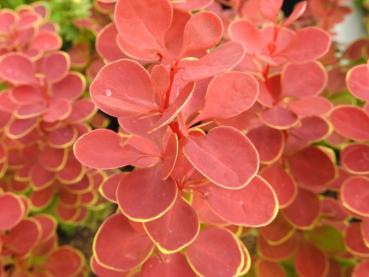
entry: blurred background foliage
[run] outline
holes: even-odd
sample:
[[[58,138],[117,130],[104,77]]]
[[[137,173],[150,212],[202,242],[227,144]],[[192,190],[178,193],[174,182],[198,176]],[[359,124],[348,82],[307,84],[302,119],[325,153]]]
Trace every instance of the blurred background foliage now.
[[[82,34],[83,31],[74,24],[75,21],[80,19],[89,18],[91,9],[94,0],[48,0],[44,1],[34,0],[0,0],[0,8],[7,8],[14,9],[21,5],[26,4],[37,2],[41,2],[46,3],[49,9],[50,13],[50,17],[52,21],[59,25],[60,29],[60,33],[62,37],[64,42],[64,47],[62,48],[67,48],[78,40],[82,37],[91,36],[88,33]]]
[[[365,21],[365,26],[368,33],[369,33],[369,0],[359,0],[359,2],[364,9],[364,11],[366,15],[364,19]]]

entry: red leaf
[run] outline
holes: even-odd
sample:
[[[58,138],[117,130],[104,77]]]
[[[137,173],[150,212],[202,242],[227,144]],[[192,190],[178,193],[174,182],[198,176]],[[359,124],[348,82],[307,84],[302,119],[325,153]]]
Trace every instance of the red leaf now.
[[[2,9],[0,13],[0,33],[5,33],[5,34],[9,33],[11,29],[14,25],[17,19],[15,12],[11,10],[6,9]]]
[[[341,201],[331,198],[325,198],[321,200],[321,212],[324,217],[329,220],[339,221],[343,221],[348,215],[348,213],[341,203]]]
[[[223,44],[208,54],[202,57],[198,61],[188,62],[181,64],[182,71],[180,71],[183,79],[191,81],[199,80],[208,78],[220,74],[233,68],[242,60],[244,56],[244,52],[243,48],[239,43],[233,42],[228,42]]]
[[[56,230],[57,226],[57,222],[56,222],[55,218],[49,215],[43,214],[39,214],[32,217],[34,219],[38,222],[41,228],[41,236],[40,240],[43,242],[48,240],[55,235]]]
[[[4,90],[0,95],[0,99],[1,117],[2,128],[4,126],[3,121],[6,114],[9,117],[8,113],[12,113],[17,107],[18,106],[15,98],[11,96],[12,92],[13,91]],[[13,90],[15,89],[17,88],[13,88]],[[8,117],[7,120],[9,119]]]
[[[48,204],[50,204],[54,194],[54,190],[53,186],[49,186],[44,189],[36,191],[37,190],[32,191],[31,195],[30,196],[31,203],[34,208],[39,209],[45,208]]]
[[[306,242],[300,245],[295,257],[294,258],[294,263],[297,273],[301,276],[311,277],[322,276],[326,276],[329,270],[329,262],[326,254],[312,244]]]
[[[80,205],[81,199],[80,200],[80,195],[74,194],[66,189],[60,189],[59,194],[59,198],[62,203],[61,204],[65,206],[76,207],[79,205]]]
[[[91,96],[96,105],[103,111],[113,116],[119,117],[128,113],[137,112],[143,113],[158,109],[158,105],[154,101],[155,95],[153,91],[150,76],[146,70],[139,64],[130,60],[119,60],[104,66],[96,77],[91,85],[90,90]],[[119,2],[125,2],[125,0]]]
[[[5,80],[10,82],[16,85],[27,84],[31,84],[36,82],[34,65],[30,59],[26,56],[22,54],[13,52],[3,56],[0,60],[0,77]]]
[[[49,171],[44,168],[39,164],[37,163],[32,166],[30,174],[31,174],[30,179],[30,183],[33,189],[36,190],[41,190],[51,185],[54,180],[54,172]]]
[[[67,223],[71,223],[75,221],[78,217],[79,215],[80,209],[74,206],[69,206],[60,201],[58,201],[55,209],[56,211],[57,217],[63,222]]]
[[[67,185],[65,189],[72,193],[80,194],[84,194],[92,190],[92,180],[86,175],[84,175],[83,178],[75,183]]]
[[[115,174],[110,176],[103,182],[99,188],[101,194],[108,200],[112,202],[117,203],[116,194],[118,186],[121,181],[126,175],[127,174],[117,173]]]
[[[24,105],[18,106],[14,112],[14,117],[18,118],[19,119],[26,119],[40,116],[42,114],[47,111],[47,108],[45,104],[41,103],[35,103],[37,104]]]
[[[213,227],[209,227],[202,230],[194,242],[188,247],[187,254],[188,261],[193,269],[198,275],[218,277],[235,276],[242,267],[242,253],[235,236],[225,229]]]
[[[141,275],[147,277],[155,277],[159,276],[166,277],[178,276],[185,277],[195,277],[196,275],[192,270],[183,254],[179,253],[175,253],[170,255],[162,255],[153,257],[146,261],[141,270]]]
[[[203,197],[200,193],[193,193],[193,197],[191,205],[195,209],[201,223],[216,225],[222,226],[226,226],[228,223],[223,219],[222,219],[217,215],[214,212],[210,207],[208,203]]]
[[[267,109],[261,112],[260,116],[262,121],[267,125],[273,128],[277,129],[281,129],[281,130],[290,128],[298,123],[298,119],[296,115],[289,110],[285,108],[278,106],[274,106],[273,108]]]
[[[314,96],[319,94],[323,91],[326,86],[328,78],[327,73],[321,63],[314,61],[309,62],[296,64],[290,63],[285,66],[282,73],[282,86],[283,94],[287,96],[294,96],[299,97]]]
[[[287,141],[287,146],[291,148],[293,143],[300,144],[303,148],[312,143],[318,141],[322,140],[328,136],[331,130],[329,125],[327,121],[321,117],[315,116],[307,117],[300,120],[301,125],[293,128],[289,130],[289,135]]]
[[[261,0],[259,1],[260,9],[261,13],[267,18],[270,20],[274,21],[278,15],[282,7],[283,1],[284,0]]]
[[[49,51],[56,50],[60,49],[62,45],[62,41],[60,37],[60,36],[49,31],[40,31],[33,40],[30,48],[39,51]]]
[[[344,169],[351,173],[356,174],[369,174],[369,146],[365,144],[349,144],[342,149],[340,158],[342,166],[344,167]]]
[[[283,215],[279,214],[270,224],[266,226],[259,229],[260,233],[260,234],[268,243],[273,245],[277,245],[281,244],[289,239],[295,233],[295,229],[292,225],[287,222]]]
[[[365,277],[369,271],[369,261],[362,261],[354,267],[352,274],[352,276],[357,277]]]
[[[57,247],[57,238],[54,233],[54,235],[51,238],[39,244],[32,250],[32,254],[36,256],[44,256],[44,257],[50,254],[55,248],[56,245]]]
[[[330,116],[330,120],[334,127],[336,132],[345,137],[351,139],[359,141],[369,140],[369,115],[358,107],[354,106],[337,106],[332,112]]]
[[[164,152],[162,156],[163,156],[162,165],[162,171],[161,175],[163,179],[167,179],[170,176],[174,169],[178,158],[179,150],[179,141],[177,135],[173,133],[171,133],[166,143]]]
[[[351,68],[346,77],[347,86],[350,91],[355,97],[365,101],[369,101],[369,68],[367,64],[363,65],[361,65]]]
[[[180,9],[186,11],[200,10],[206,8],[212,4],[214,0],[187,0],[184,2],[176,2],[172,3],[174,4],[176,9]]]
[[[282,212],[285,217],[291,224],[297,228],[302,230],[311,229],[314,225],[318,219],[320,212],[320,203],[317,195],[311,192],[301,189],[299,189],[296,197],[292,203],[282,211]]]
[[[89,67],[90,65],[89,63],[91,58],[90,47],[89,43],[85,41],[79,41],[81,42],[77,42],[69,49],[68,50],[68,55],[70,56],[71,62],[71,66],[74,68],[78,69],[82,69],[86,67],[87,63]]]
[[[59,51],[60,52],[55,52],[51,53],[46,56],[45,56],[39,61],[38,68],[44,75],[44,79],[45,78],[47,82],[53,83],[59,81],[67,75],[70,67],[70,59],[67,53]]]
[[[205,11],[192,15],[185,25],[183,37],[183,44],[182,53],[185,54],[193,51],[206,50],[216,45],[220,40],[222,36],[223,30],[222,22],[218,16],[210,12]]]
[[[122,116],[118,118],[118,121],[119,125],[125,133],[136,135],[143,137],[147,137],[149,132],[156,123],[160,118],[160,113],[151,113],[153,114],[145,115],[145,116],[133,114],[126,116]]]
[[[282,131],[268,127],[268,126],[263,125],[253,129],[248,132],[247,136],[251,141],[254,145],[257,150],[258,154],[259,154],[260,162],[264,164],[269,164],[279,159],[282,154],[284,150],[285,142],[285,137]]]
[[[368,258],[369,256],[369,248],[366,246],[362,235],[360,226],[361,224],[357,222],[353,222],[347,227],[345,235],[345,244],[348,251],[354,255],[360,257],[364,258]]]
[[[280,264],[261,259],[258,259],[255,264],[256,272],[257,272],[257,276],[264,277],[284,277],[287,275],[284,269]]]
[[[61,246],[56,250],[52,252],[43,265],[47,272],[53,276],[57,277],[70,276],[77,276],[77,274],[81,272],[85,264],[85,261],[83,256],[80,252],[69,246]]]
[[[158,218],[162,216],[173,206],[177,197],[178,189],[176,183],[170,178],[166,180],[161,179],[159,168],[155,167],[145,169],[137,170],[128,175],[122,180],[118,186],[117,195],[117,200],[121,211],[133,221],[147,222]]]
[[[259,160],[256,150],[249,140],[239,131],[231,127],[218,127],[213,129],[205,136],[189,137],[183,149],[185,156],[198,171],[218,186],[230,189],[238,189],[246,186],[249,182],[257,173]]]
[[[253,24],[249,21],[244,19],[240,19],[232,22],[229,26],[229,34],[233,41],[241,43],[245,49],[248,54],[254,54],[261,53],[264,48],[264,40],[261,31]]]
[[[106,25],[98,34],[96,38],[96,50],[99,55],[105,60],[109,62],[117,60],[121,58],[124,58],[125,56],[122,51],[119,47],[117,43],[117,40],[118,32],[114,23],[109,23],[111,24]]]
[[[77,141],[74,146],[74,152],[77,159],[83,164],[90,167],[103,169],[116,168],[131,164],[134,160],[132,156],[127,156],[127,152],[124,147],[122,142],[122,138],[116,133],[110,130],[102,129],[97,129],[81,136]]]
[[[292,175],[304,188],[309,189],[317,189],[321,186],[324,191],[324,187],[336,177],[336,170],[335,166],[327,154],[318,148],[310,146],[294,154],[288,158],[288,164],[290,171]]]
[[[260,88],[259,94],[258,97],[258,102],[265,107],[267,107],[271,108],[276,104],[282,99],[282,94],[281,96],[282,91],[281,84],[281,74],[277,74],[270,77],[266,80],[265,81],[259,80],[258,80]]]
[[[55,99],[65,99],[71,101],[73,101],[77,99],[81,96],[84,91],[86,87],[86,83],[85,79],[83,75],[77,72],[69,72],[66,76],[59,81],[56,82],[52,84],[51,88],[52,94],[52,98]]]
[[[252,75],[241,72],[229,72],[216,76],[209,84],[205,98],[205,105],[202,110],[200,116],[201,120],[211,118],[217,118],[224,119],[234,117],[251,108],[255,102],[257,98],[259,87],[257,80]]]
[[[160,158],[161,154],[161,150],[159,148],[157,144],[154,140],[145,137],[135,136],[131,136],[125,141],[125,146],[127,150],[126,155],[128,157],[132,155],[132,165],[139,167],[150,167],[161,162]],[[135,158],[136,156],[136,160],[133,160]]]
[[[46,139],[47,143],[51,146],[55,148],[66,148],[72,145],[76,139],[78,135],[77,128],[76,130],[73,126],[67,125],[61,127],[51,131],[47,134]]]
[[[341,197],[343,205],[348,209],[353,212],[366,217],[369,215],[369,179],[366,177],[354,176],[347,179],[343,184],[341,190]]]
[[[78,100],[73,103],[72,110],[68,117],[66,119],[67,122],[74,123],[83,122],[88,120],[95,114],[96,110],[96,108],[93,102],[89,99],[81,99],[79,100]]]
[[[65,164],[64,163],[64,167],[57,172],[57,177],[60,182],[64,184],[69,184],[77,182],[82,178],[85,172],[85,169],[80,163],[74,156],[71,152]]]
[[[266,225],[274,219],[278,211],[278,204],[276,196],[270,185],[261,178],[260,177],[256,177],[251,180],[251,182],[244,187],[238,190],[232,189],[234,190],[225,189],[215,186],[209,186],[205,192],[206,198],[211,209],[218,215],[226,221],[232,224],[245,226],[258,227]]]
[[[60,121],[65,119],[70,115],[72,111],[72,107],[70,102],[64,99],[57,99],[59,100],[52,101],[49,105],[48,109],[44,115],[43,116],[44,121],[49,122],[53,122]]]
[[[180,9],[173,9],[173,16],[172,21],[168,30],[165,36],[165,46],[168,53],[162,62],[161,66],[165,66],[165,64],[169,63],[181,58],[185,54],[189,56],[193,55],[197,56],[206,54],[206,50],[194,51],[192,53],[183,53],[183,40],[184,30],[188,21],[191,17],[191,14],[189,12],[178,10]],[[167,88],[165,86],[164,93]]]
[[[309,27],[298,30],[285,50],[284,53],[291,61],[301,63],[316,60],[324,56],[328,51],[331,44],[331,38],[330,34],[319,28],[315,27]]]
[[[41,237],[42,231],[40,226],[36,220],[27,218],[21,221],[14,227],[10,230],[3,236],[3,240],[6,245],[6,247],[16,255],[22,256],[28,253],[36,246],[39,241]]]
[[[276,163],[262,169],[260,174],[271,186],[275,192],[279,202],[280,208],[284,208],[288,206],[293,201],[297,194],[297,186],[295,182],[292,177],[288,174],[280,164]]]
[[[165,109],[159,120],[152,126],[151,127],[150,133],[155,131],[163,127],[168,124],[175,119],[175,118],[189,102],[192,96],[194,88],[195,83],[189,83],[182,89],[177,97],[173,103],[171,103],[167,109]]]
[[[296,247],[298,246],[298,238],[299,237],[294,234],[292,236],[288,236],[287,239],[278,244],[273,244],[269,243],[265,240],[263,236],[259,236],[258,239],[258,249],[260,253],[261,256],[271,261],[280,261],[289,259],[293,254],[295,254]]]
[[[126,54],[135,58],[151,61],[159,60],[161,55],[163,56],[165,53],[163,48],[165,35],[171,23],[173,15],[173,11],[171,5],[168,0],[144,0],[140,1],[130,0],[118,0],[115,7],[115,14],[114,12],[115,23],[121,39],[126,43],[119,45]],[[134,49],[135,53],[130,53],[130,49]],[[140,56],[136,54],[140,52]]]
[[[127,271],[132,269],[143,263],[151,254],[154,247],[153,243],[150,240],[145,233],[139,232],[132,228],[127,218],[120,214],[116,214],[109,217],[100,227],[95,237],[93,249],[94,249],[94,253],[97,263],[108,269],[119,271]]]
[[[37,103],[45,101],[44,100],[43,95],[41,87],[37,86],[23,85],[22,85],[14,87],[11,91],[11,96],[12,100],[19,104],[33,104]]]
[[[95,257],[92,257],[91,260],[90,265],[93,272],[99,276],[110,277],[128,277],[131,272],[129,271],[116,271],[106,267],[103,265],[97,262]]]
[[[197,215],[194,209],[184,200],[179,196],[174,204],[164,215],[157,219],[143,224],[149,236],[161,251],[168,254],[177,252],[191,244],[198,234],[200,227]]]
[[[0,230],[3,231],[8,230],[12,228],[18,224],[21,220],[25,212],[25,207],[22,200],[15,195],[11,193],[6,193],[1,195],[0,196]]]

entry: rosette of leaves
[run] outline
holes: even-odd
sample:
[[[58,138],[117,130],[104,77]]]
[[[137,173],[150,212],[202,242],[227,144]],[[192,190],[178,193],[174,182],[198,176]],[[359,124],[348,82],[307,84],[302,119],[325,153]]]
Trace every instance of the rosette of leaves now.
[[[81,74],[74,72],[69,72],[70,62],[68,55],[60,50],[45,54],[35,62],[21,53],[7,53],[1,57],[0,68],[2,79],[8,83],[9,89],[2,93],[2,108],[12,115],[5,132],[8,138],[19,142],[10,147],[9,151],[13,158],[16,154],[21,160],[12,159],[9,167],[16,170],[8,171],[16,177],[11,180],[10,188],[18,180],[18,191],[28,190],[30,184],[33,190],[30,196],[33,205],[38,209],[43,208],[51,202],[54,194],[62,196],[59,200],[57,209],[59,217],[65,221],[69,221],[73,218],[81,220],[87,216],[87,208],[79,209],[85,205],[89,206],[96,201],[96,193],[103,176],[99,179],[93,172],[89,172],[75,160],[71,146],[76,138],[85,132],[89,127],[85,122],[95,113],[95,107],[89,99],[80,99],[85,87],[85,81]],[[12,68],[10,74],[6,69]],[[74,213],[80,213],[79,217]]]

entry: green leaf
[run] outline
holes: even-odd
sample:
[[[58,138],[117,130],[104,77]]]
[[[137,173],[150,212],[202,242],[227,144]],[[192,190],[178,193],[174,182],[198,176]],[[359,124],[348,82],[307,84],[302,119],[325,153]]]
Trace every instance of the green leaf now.
[[[325,252],[333,254],[339,253],[345,251],[345,246],[344,239],[342,233],[338,231],[338,230],[331,226],[323,226],[318,228],[317,228],[308,233],[307,234],[307,238],[311,240],[315,245]]]

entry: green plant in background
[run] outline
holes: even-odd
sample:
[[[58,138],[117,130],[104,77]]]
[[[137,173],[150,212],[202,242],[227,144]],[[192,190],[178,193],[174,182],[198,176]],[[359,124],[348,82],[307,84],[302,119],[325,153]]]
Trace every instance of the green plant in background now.
[[[369,0],[357,0],[356,2],[357,6],[361,8],[364,12],[365,15],[363,20],[364,20],[365,27],[367,32],[369,33]]]
[[[361,1],[363,6],[364,6],[365,9],[369,10],[369,1],[367,0],[363,0]]]
[[[26,4],[32,1],[22,0],[1,0],[0,3],[0,8],[7,8],[14,9],[18,6],[24,4]]]
[[[89,16],[89,12],[92,5],[91,0],[53,0],[48,2],[50,7],[51,15],[51,20],[56,23],[60,26],[60,33],[64,41],[68,43],[75,42],[81,35],[80,31],[73,23],[78,19],[86,18]]]

